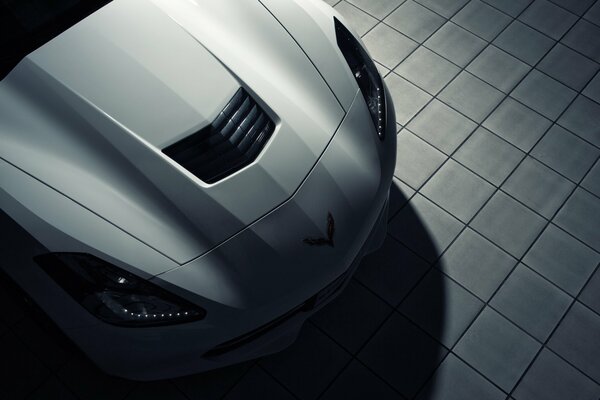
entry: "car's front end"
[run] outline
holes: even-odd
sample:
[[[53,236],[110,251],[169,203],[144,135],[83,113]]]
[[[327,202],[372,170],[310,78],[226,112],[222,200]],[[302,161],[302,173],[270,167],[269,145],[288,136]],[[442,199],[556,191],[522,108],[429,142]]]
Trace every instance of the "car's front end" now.
[[[0,164],[3,241],[0,245],[4,269],[84,352],[106,372],[130,379],[149,380],[200,372],[281,350],[293,341],[303,321],[342,290],[363,255],[379,246],[385,234],[388,199],[396,155],[396,122],[391,98],[375,67],[358,40],[331,9],[309,1],[224,2],[156,1],[152,2],[116,0],[28,56],[0,84],[0,122],[4,128]],[[236,110],[245,108],[246,117],[236,121]],[[223,137],[229,138],[241,135],[233,148]],[[111,33],[100,31],[110,21]],[[252,114],[256,123],[243,125]]]

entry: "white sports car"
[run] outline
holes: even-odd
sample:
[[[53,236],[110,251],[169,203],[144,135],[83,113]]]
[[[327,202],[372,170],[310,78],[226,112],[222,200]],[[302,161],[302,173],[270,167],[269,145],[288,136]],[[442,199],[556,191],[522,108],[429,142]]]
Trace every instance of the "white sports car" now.
[[[199,372],[278,351],[292,343],[303,321],[342,290],[362,256],[379,246],[385,234],[388,198],[396,156],[396,124],[392,101],[378,71],[359,40],[334,10],[319,0],[62,0],[54,1],[10,0],[0,2],[0,185],[1,267],[99,367],[110,374],[136,380],[151,380]]]

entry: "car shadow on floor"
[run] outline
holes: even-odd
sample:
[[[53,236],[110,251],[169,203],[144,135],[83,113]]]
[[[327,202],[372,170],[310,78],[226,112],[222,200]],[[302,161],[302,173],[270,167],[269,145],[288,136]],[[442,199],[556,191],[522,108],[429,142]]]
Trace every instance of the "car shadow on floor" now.
[[[402,226],[395,225],[393,232],[388,234],[382,248],[364,258],[354,277],[339,297],[315,314],[304,326],[296,342],[289,348],[277,354],[214,371],[170,380],[140,383],[108,376],[92,364],[44,315],[36,305],[28,304],[23,293],[4,277],[0,281],[0,297],[6,310],[0,323],[2,370],[1,385],[3,394],[11,394],[12,398],[59,398],[104,399],[109,398],[132,399],[219,399],[289,398],[314,399],[415,398],[427,400],[435,387],[434,372],[447,352],[439,342],[444,340],[444,289],[443,278],[432,265],[440,256],[424,222],[397,187],[392,186],[391,214],[401,215]],[[398,233],[411,239],[411,244],[418,243],[417,253],[394,237]]]

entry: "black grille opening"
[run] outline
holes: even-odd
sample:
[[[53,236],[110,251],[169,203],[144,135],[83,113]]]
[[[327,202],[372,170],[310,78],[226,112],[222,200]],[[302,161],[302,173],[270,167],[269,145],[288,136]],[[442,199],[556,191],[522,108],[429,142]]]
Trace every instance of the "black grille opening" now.
[[[270,118],[244,89],[240,88],[212,123],[199,131],[165,148],[163,152],[187,170],[206,183],[214,183],[230,175],[246,166],[255,160],[272,134],[275,128],[275,124]]]

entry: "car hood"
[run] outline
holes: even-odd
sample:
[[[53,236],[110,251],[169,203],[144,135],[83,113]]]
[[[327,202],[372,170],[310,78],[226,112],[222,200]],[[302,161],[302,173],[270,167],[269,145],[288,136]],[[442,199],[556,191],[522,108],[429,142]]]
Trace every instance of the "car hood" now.
[[[238,232],[291,197],[311,170],[331,139],[344,116],[344,109],[322,76],[294,39],[261,2],[230,0],[208,1],[176,0],[115,0],[27,56],[0,84],[0,131],[2,135],[1,158],[71,199],[179,264],[183,264],[201,255]],[[242,85],[266,109],[275,116],[276,130],[255,163],[218,182],[208,186],[165,155],[161,150],[211,123]]]

